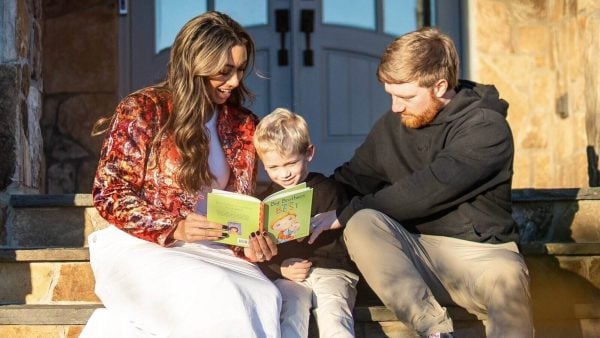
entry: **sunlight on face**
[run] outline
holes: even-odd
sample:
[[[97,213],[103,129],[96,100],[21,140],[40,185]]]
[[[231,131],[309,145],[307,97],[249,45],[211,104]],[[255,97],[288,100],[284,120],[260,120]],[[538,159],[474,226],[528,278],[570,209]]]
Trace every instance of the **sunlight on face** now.
[[[209,81],[208,92],[214,104],[224,104],[231,95],[232,90],[238,87],[243,77],[247,64],[247,53],[246,48],[242,45],[236,45],[231,50],[226,66],[217,74],[209,77]]]
[[[444,105],[433,93],[433,89],[421,87],[414,82],[407,82],[409,83],[395,84],[384,83],[385,91],[391,95],[392,99],[392,111],[400,116],[402,123],[409,128],[420,128],[425,126],[432,122]]]
[[[312,150],[305,154],[282,155],[276,151],[268,151],[260,156],[265,170],[273,182],[283,187],[290,187],[304,181],[308,173],[309,162],[312,160]]]

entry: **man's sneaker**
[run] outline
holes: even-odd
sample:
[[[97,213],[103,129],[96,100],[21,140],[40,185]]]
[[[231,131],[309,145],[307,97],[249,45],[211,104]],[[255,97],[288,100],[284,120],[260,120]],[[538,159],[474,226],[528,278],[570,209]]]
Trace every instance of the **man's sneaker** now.
[[[453,338],[453,337],[452,333],[433,333],[429,335],[428,338]]]

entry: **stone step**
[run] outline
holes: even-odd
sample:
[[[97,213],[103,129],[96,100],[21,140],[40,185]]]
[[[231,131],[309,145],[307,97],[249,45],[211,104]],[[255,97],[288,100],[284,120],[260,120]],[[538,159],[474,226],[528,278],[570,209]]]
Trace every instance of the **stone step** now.
[[[516,189],[512,191],[513,209],[513,217],[519,226],[521,237],[521,242],[527,243],[532,242],[579,242],[583,243],[600,242],[600,222],[597,215],[600,214],[600,188],[588,188],[586,189]]]
[[[62,305],[6,305],[0,306],[0,337],[31,337],[36,336],[51,337],[50,332],[64,333],[68,331],[69,335],[56,335],[56,337],[76,337],[94,310],[103,306],[99,305],[79,305],[66,304]],[[354,312],[357,337],[373,338],[386,337],[391,338],[418,337],[415,332],[397,320],[391,312],[382,306],[358,306]],[[554,338],[571,337],[598,337],[598,325],[600,321],[600,303],[589,303],[585,304],[577,304],[573,310],[575,319],[570,326],[577,331],[568,331],[563,322],[549,330],[543,328],[536,328],[536,337]],[[461,308],[449,307],[448,310],[455,323],[455,336],[460,337],[472,338],[485,336],[482,324]],[[47,333],[42,335],[41,331]]]
[[[79,332],[94,310],[103,306],[99,305],[66,305],[8,305],[0,306],[0,337],[9,337],[10,328],[20,327],[24,331],[31,332],[39,326],[44,326],[45,331],[52,327],[59,330],[76,327]],[[356,337],[363,338],[392,337],[396,338],[407,337],[419,337],[416,333],[404,324],[398,321],[392,313],[383,306],[359,306],[355,309]],[[448,310],[454,321],[459,337],[481,337],[483,326],[471,315],[459,308],[451,307]],[[314,329],[312,337],[316,337]]]
[[[78,338],[83,330],[84,325],[0,325],[0,337],[5,338]]]
[[[9,304],[5,305],[0,305],[0,324],[5,325],[27,324],[28,325],[76,325],[85,324],[90,315],[95,309],[104,307],[100,304]],[[357,306],[354,311],[354,317],[356,322],[380,322],[397,321],[395,315],[385,307],[380,305],[372,306]],[[462,309],[457,307],[449,307],[448,310],[451,317],[456,320],[461,321],[477,320],[474,316]],[[586,312],[584,308],[579,314],[586,315],[595,315],[595,312]]]
[[[84,325],[95,309],[103,307],[101,304],[61,304],[53,305],[47,304],[43,305],[37,304],[28,304],[24,305],[0,305],[0,325]]]
[[[89,262],[89,253],[87,248],[51,248],[49,249],[32,249],[22,250],[0,249],[0,299],[0,303],[21,304],[39,304],[82,303],[100,303],[94,292],[94,277]]]
[[[93,206],[91,194],[31,195],[10,195],[7,222],[5,232],[6,236],[0,236],[0,247],[70,247],[85,246],[88,233],[106,226],[106,222],[98,214]],[[600,212],[600,188],[589,188],[585,189],[513,189],[513,215],[519,226],[522,236],[522,242],[550,242],[600,242],[600,223],[597,216]]]
[[[600,302],[600,222],[597,216],[600,212],[600,188],[586,189],[513,190],[513,215],[519,225],[525,244],[520,245],[530,271],[533,313],[538,337],[600,337],[600,320],[596,311]],[[89,266],[86,238],[90,232],[106,227],[106,223],[92,206],[90,194],[71,195],[13,195],[10,199],[5,228],[0,231],[0,251],[0,303],[27,304],[22,306],[41,306],[58,307],[58,313],[67,314],[61,306],[90,307],[99,306],[99,302],[93,292],[94,279]],[[389,311],[359,303],[356,309],[357,337],[416,337],[415,333],[394,318]],[[82,324],[59,324],[57,320],[54,324],[0,324],[0,337],[77,337]],[[474,320],[457,320],[456,325],[462,337],[481,337],[481,328],[473,325]],[[0,310],[0,319],[6,314]],[[2,306],[3,311],[13,310]],[[39,307],[38,314],[45,308]],[[43,314],[51,319],[51,314]]]
[[[600,305],[600,274],[600,243],[547,243],[522,246],[530,272],[534,319],[540,337],[570,337],[581,330],[600,333],[599,307],[586,305],[589,301]],[[87,248],[49,248],[45,249],[0,250],[0,275],[9,277],[0,279],[0,303],[26,304],[3,307],[0,318],[8,318],[6,313],[21,313],[30,306],[38,313],[56,311],[43,315],[48,318],[67,318],[65,314],[81,305],[89,312],[100,304],[93,291],[94,279],[88,262],[89,254]],[[360,299],[355,312],[357,324],[357,337],[417,337],[402,323],[397,321],[391,312],[380,306],[369,304],[379,304],[377,299]],[[0,337],[11,337],[2,333],[9,325],[11,330],[58,330],[62,332],[77,332],[77,322],[60,323],[56,321],[33,325],[29,323],[9,324],[0,327]],[[463,337],[480,337],[482,326],[463,310],[450,308],[451,314],[456,320],[457,329],[464,333]],[[86,318],[85,311],[81,310],[81,315]]]
[[[17,248],[75,247],[87,247],[87,237],[91,232],[103,228],[107,225],[106,221],[101,217],[93,206],[91,194],[63,194],[59,195],[10,195],[8,214],[4,238],[0,238],[0,247]]]
[[[102,306],[98,304],[86,305],[62,304],[64,305],[0,305],[0,337],[7,338],[38,337],[75,338],[79,336],[83,327],[92,313],[97,308]]]
[[[89,253],[87,248],[49,248],[45,249],[0,249],[0,276],[0,303],[51,304],[65,302],[98,302],[94,292],[94,278],[89,263]],[[521,245],[530,271],[532,288],[535,298],[534,306],[538,306],[541,310],[559,305],[563,301],[572,302],[576,300],[580,302],[587,297],[600,298],[597,291],[600,287],[600,249],[600,243],[546,243],[538,244]],[[554,287],[559,290],[553,297]]]

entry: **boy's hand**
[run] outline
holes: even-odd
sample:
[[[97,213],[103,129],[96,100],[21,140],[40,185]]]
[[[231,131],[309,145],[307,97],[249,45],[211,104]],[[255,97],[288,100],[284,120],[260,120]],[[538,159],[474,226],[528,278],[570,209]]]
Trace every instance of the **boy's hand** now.
[[[282,276],[288,279],[293,281],[300,282],[304,280],[308,277],[312,262],[304,259],[296,258],[288,258],[283,261],[281,265],[281,272]]]
[[[338,220],[335,210],[331,210],[320,214],[315,215],[311,220],[311,224],[312,230],[311,235],[309,239],[308,244],[312,244],[323,231],[327,230],[338,229],[342,227]]]

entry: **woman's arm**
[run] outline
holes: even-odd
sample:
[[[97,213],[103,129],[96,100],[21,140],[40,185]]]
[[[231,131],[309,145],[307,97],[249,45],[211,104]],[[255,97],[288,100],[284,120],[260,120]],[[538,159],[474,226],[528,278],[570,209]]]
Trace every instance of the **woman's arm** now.
[[[173,204],[166,207],[159,207],[151,203],[145,198],[144,183],[146,171],[149,165],[151,145],[158,128],[158,115],[161,108],[155,99],[142,93],[137,93],[129,96],[122,101],[116,109],[115,115],[103,144],[92,192],[94,203],[99,212],[107,221],[137,237],[163,245],[168,244],[167,238],[177,223],[184,218],[178,214],[179,208],[176,204],[181,202],[173,199]],[[167,176],[163,179],[173,179]]]

